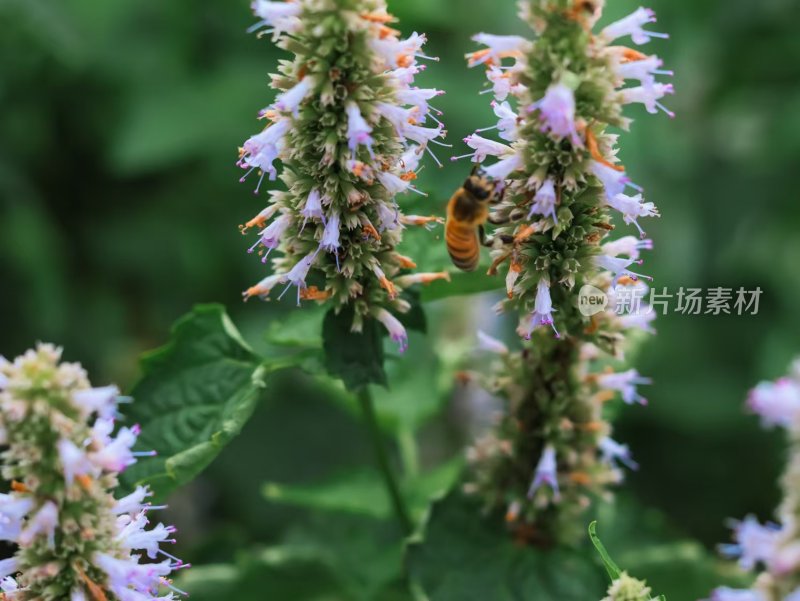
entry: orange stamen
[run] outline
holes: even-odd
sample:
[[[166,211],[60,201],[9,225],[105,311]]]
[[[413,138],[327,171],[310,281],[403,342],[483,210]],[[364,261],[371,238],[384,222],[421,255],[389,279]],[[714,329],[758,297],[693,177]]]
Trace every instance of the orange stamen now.
[[[594,433],[601,431],[604,426],[603,422],[595,421],[591,421],[585,423],[576,425],[577,428],[583,431]]]
[[[379,279],[382,288],[386,290],[388,294],[390,299],[396,298],[397,294],[397,290],[395,286],[389,279],[384,276]]]
[[[403,181],[412,181],[418,178],[416,172],[412,171],[407,171],[409,172],[402,173],[400,177]]]
[[[369,236],[374,237],[377,241],[381,241],[381,236],[375,228],[370,222],[362,226],[362,230]]]
[[[14,492],[23,493],[27,493],[31,491],[24,483],[14,480],[11,483],[11,488]]]
[[[85,475],[80,475],[75,477],[75,479],[83,489],[87,492],[91,492],[92,480],[89,476],[84,474]]]
[[[374,23],[384,24],[396,21],[396,19],[393,15],[386,13],[374,13],[361,13],[360,17],[365,20]]]
[[[531,237],[536,232],[538,228],[536,224],[531,224],[522,229],[520,232],[515,235],[514,242],[515,244],[519,244],[525,241]]]
[[[419,283],[424,284],[428,284],[435,281],[440,280],[451,281],[450,274],[446,270],[441,272],[427,273],[418,274],[419,279]]]
[[[401,32],[397,30],[390,27],[385,26],[381,26],[379,32],[379,39],[385,39],[389,37],[395,37],[399,36]]]
[[[255,227],[262,228],[266,225],[267,217],[260,215],[258,215],[244,224],[239,226],[239,229],[242,234],[245,235],[249,229]]]
[[[584,472],[575,471],[569,474],[569,479],[576,484],[583,486],[587,486],[591,484],[592,480],[590,475]]]
[[[594,395],[594,400],[599,403],[605,403],[610,401],[614,399],[615,395],[614,391],[608,390],[600,391]]]
[[[269,295],[271,289],[257,285],[249,288],[247,290],[243,295],[243,299],[245,302],[251,298],[256,296],[261,297],[265,297]]]
[[[431,223],[437,223],[439,224],[444,223],[444,219],[440,217],[436,216],[420,216],[413,215],[409,216],[401,216],[401,222],[408,225],[425,226]]]
[[[624,62],[633,62],[646,59],[648,57],[645,54],[633,49],[625,47],[623,50],[623,54]]]
[[[395,257],[399,262],[401,267],[405,269],[413,269],[417,267],[417,264],[409,257],[400,254],[396,254]]]
[[[106,594],[100,586],[91,580],[79,566],[74,566],[89,593],[93,601],[108,601]]]
[[[321,290],[316,286],[311,286],[300,290],[300,298],[304,300],[323,301],[328,299],[332,295],[332,291],[328,290]]]
[[[598,162],[617,171],[625,171],[623,166],[614,164],[610,162],[601,154],[594,134],[590,128],[586,126],[585,135],[587,147],[593,159]]]
[[[483,58],[490,54],[491,50],[488,48],[480,50],[467,54],[466,57],[468,60],[468,66],[472,67],[479,63]],[[490,59],[484,62],[489,66],[492,64],[492,60]]]

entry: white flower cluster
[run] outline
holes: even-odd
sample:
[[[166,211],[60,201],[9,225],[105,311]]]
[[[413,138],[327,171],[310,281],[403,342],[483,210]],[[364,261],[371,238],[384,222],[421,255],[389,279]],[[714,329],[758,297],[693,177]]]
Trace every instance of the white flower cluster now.
[[[782,478],[783,500],[777,511],[778,522],[762,524],[752,515],[733,523],[734,543],[721,545],[720,549],[727,556],[737,558],[741,568],[748,571],[761,570],[752,589],[717,588],[712,594],[711,601],[800,601],[800,359],[793,366],[789,375],[774,382],[762,382],[751,391],[747,403],[749,408],[760,416],[763,424],[767,427],[780,426],[786,430],[791,444],[788,464]]]
[[[0,538],[18,545],[14,557],[0,561],[0,584],[5,600],[86,601],[111,598],[126,601],[170,600],[178,592],[166,578],[176,569],[188,566],[161,548],[164,543],[174,543],[175,528],[161,524],[149,525],[148,512],[157,508],[146,502],[149,491],[144,486],[117,500],[111,493],[117,485],[117,475],[140,458],[153,453],[131,451],[139,432],[138,427],[116,427],[117,405],[121,399],[115,386],[92,388],[81,365],[61,362],[61,349],[44,343],[10,363],[0,357],[0,442],[8,448],[2,455],[2,476],[11,482],[11,492],[0,495]]]

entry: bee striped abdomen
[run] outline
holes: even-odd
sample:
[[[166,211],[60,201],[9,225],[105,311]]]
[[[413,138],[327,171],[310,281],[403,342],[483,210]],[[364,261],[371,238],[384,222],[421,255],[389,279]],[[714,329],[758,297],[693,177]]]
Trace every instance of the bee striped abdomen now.
[[[477,230],[475,226],[457,222],[451,219],[448,219],[445,230],[445,238],[448,251],[455,266],[464,271],[474,271],[478,266],[480,258],[480,248]]]

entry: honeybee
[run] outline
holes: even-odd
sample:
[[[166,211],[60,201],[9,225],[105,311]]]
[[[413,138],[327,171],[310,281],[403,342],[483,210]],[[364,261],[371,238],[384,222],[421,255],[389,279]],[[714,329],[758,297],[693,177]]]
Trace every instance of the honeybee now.
[[[487,177],[480,167],[476,166],[460,188],[452,196],[448,203],[445,230],[445,239],[448,251],[455,266],[464,271],[474,271],[478,266],[480,258],[480,245],[487,243],[483,226],[489,219],[489,206],[494,200],[496,193],[496,182]]]

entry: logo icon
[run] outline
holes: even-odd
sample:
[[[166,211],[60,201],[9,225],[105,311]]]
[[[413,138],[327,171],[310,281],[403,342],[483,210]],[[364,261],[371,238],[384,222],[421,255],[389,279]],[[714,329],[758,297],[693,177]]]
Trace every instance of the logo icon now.
[[[578,310],[585,316],[590,317],[605,310],[608,305],[609,301],[607,294],[603,291],[592,285],[586,284],[580,289],[578,297]]]

